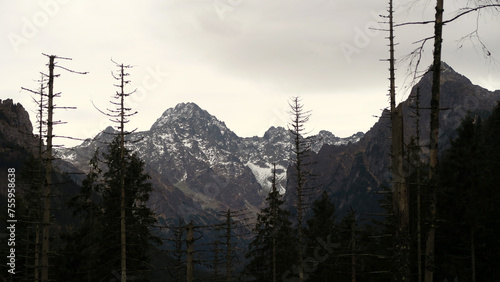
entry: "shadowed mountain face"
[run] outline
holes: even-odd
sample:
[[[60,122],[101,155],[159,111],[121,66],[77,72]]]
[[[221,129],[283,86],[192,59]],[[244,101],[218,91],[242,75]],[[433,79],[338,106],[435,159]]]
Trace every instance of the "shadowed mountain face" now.
[[[37,148],[38,142],[36,138],[31,135],[33,128],[28,114],[22,105],[18,103],[16,105],[12,99],[0,100],[0,175],[1,179],[7,179],[7,168],[15,168],[16,170],[20,170],[29,155],[38,151]],[[0,196],[7,196],[7,189],[0,189]]]
[[[318,190],[326,190],[335,201],[337,209],[348,211],[351,207],[358,211],[367,213],[378,212],[379,208],[377,201],[381,196],[373,192],[384,186],[390,187],[391,174],[390,169],[390,119],[388,111],[384,111],[379,120],[358,142],[342,146],[325,145],[313,158],[312,172],[317,176],[314,182]],[[440,101],[441,112],[440,117],[439,149],[441,153],[450,146],[450,140],[455,137],[455,131],[469,112],[483,116],[489,115],[494,105],[500,100],[500,91],[492,92],[471,83],[470,80],[456,72],[443,62]],[[408,145],[412,136],[416,136],[416,120],[415,111],[417,99],[417,88],[420,94],[420,144],[424,161],[428,152],[430,111],[428,110],[430,105],[432,73],[427,73],[413,89],[407,100],[401,103],[404,120],[404,130],[405,144]],[[294,194],[295,187],[292,175],[286,193]],[[293,200],[294,195],[286,195]],[[411,165],[408,173],[412,172]]]
[[[33,135],[33,126],[30,120],[28,113],[22,105],[18,103],[14,103],[12,99],[0,100],[0,179],[7,179],[8,169],[14,169],[16,189],[16,197],[22,198],[29,183],[34,178],[41,175],[45,176],[45,166],[40,173],[39,167],[35,167],[31,156],[39,154],[39,139]],[[67,200],[79,190],[79,187],[71,181],[70,177],[60,172],[58,164],[64,166],[65,163],[56,162],[57,164],[52,174],[53,183],[58,183],[52,191],[53,196],[52,205],[55,217],[60,224],[58,227],[65,231],[63,224],[69,224],[72,220],[67,212]],[[7,203],[7,195],[8,189],[0,189],[0,202]],[[16,202],[19,208],[20,217],[24,211],[23,207]],[[68,170],[73,167],[68,163],[66,167]]]

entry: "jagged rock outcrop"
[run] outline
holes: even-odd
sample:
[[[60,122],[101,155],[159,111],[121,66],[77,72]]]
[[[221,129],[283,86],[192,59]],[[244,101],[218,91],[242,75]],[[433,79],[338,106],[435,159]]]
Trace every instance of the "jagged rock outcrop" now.
[[[34,152],[39,141],[33,136],[33,127],[29,118],[29,114],[20,103],[14,103],[12,99],[7,99],[5,100],[0,100],[0,139],[2,142],[1,150],[8,150],[10,147],[23,148]]]

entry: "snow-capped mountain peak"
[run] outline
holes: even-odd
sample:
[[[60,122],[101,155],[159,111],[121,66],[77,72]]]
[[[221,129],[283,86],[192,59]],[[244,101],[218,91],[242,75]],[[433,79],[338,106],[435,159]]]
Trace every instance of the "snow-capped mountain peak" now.
[[[285,127],[270,127],[262,137],[240,138],[221,121],[194,103],[181,103],[168,109],[158,118],[149,131],[132,133],[128,138],[139,141],[128,143],[128,147],[140,157],[149,167],[186,194],[198,201],[200,205],[213,207],[225,204],[237,209],[248,205],[256,207],[261,205],[270,188],[273,163],[277,165],[279,182],[278,186],[283,194],[286,186],[286,171],[291,161],[291,133]],[[103,146],[103,142],[93,143],[93,140],[87,140],[83,144],[72,149],[66,158],[85,165],[98,146]],[[345,139],[335,137],[331,132],[321,131],[317,139],[322,140],[312,148],[317,152],[323,144],[339,145],[354,141],[353,136]],[[110,134],[101,134],[96,138],[100,139]],[[87,160],[79,160],[87,156]]]
[[[159,119],[152,125],[151,130],[160,129],[166,125],[171,125],[175,123],[180,123],[191,124],[196,123],[206,126],[212,124],[216,125],[222,130],[227,129],[225,123],[219,120],[214,116],[210,115],[207,111],[200,108],[197,104],[190,102],[186,103],[181,103],[177,104],[174,108],[170,108],[165,111]]]

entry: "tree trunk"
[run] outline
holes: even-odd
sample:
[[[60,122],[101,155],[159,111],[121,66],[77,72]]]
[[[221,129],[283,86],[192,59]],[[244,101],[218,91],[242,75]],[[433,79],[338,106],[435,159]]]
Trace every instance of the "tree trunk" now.
[[[418,267],[417,282],[422,282],[422,243],[421,236],[422,232],[421,227],[421,184],[420,163],[417,168],[417,265]],[[418,149],[418,152],[420,152],[420,89],[418,86],[416,96],[416,145]]]
[[[402,106],[398,106],[391,117],[392,123],[392,144],[393,196],[393,209],[396,222],[396,228],[394,244],[395,244],[395,250],[394,248],[397,269],[396,276],[396,281],[405,281],[409,280],[410,274],[410,254],[409,215],[408,192],[406,183],[404,167],[404,151]]]
[[[430,205],[430,228],[426,242],[426,259],[425,282],[433,282],[434,264],[436,210],[437,169],[438,157],[439,122],[439,116],[440,108],[439,104],[440,94],[440,79],[441,57],[443,14],[444,0],[437,0],[436,8],[435,21],[433,63],[433,77],[431,93],[432,94],[431,98],[430,137],[430,142],[429,146],[430,150],[430,167],[429,171],[430,193],[431,202]]]
[[[45,183],[43,197],[43,213],[42,236],[42,247],[41,270],[41,280],[45,282],[49,280],[49,254],[50,220],[51,214],[50,210],[51,206],[51,202],[50,197],[51,197],[52,173],[52,155],[53,119],[53,111],[54,107],[53,102],[54,95],[53,91],[54,77],[54,64],[55,56],[49,56],[49,64],[48,101],[47,124],[47,141],[45,175]]]
[[[273,273],[273,282],[276,282],[277,277],[276,250],[276,236],[277,228],[276,224],[277,214],[277,206],[275,203],[271,203],[271,210],[273,217],[274,222],[273,223],[273,232],[272,239],[273,239],[272,243],[273,247],[272,251]],[[275,196],[277,192],[276,181],[276,163],[273,163],[273,167],[272,186],[272,194],[273,192]]]
[[[302,170],[301,157],[298,155],[301,149],[300,142],[300,134],[297,134],[295,138],[296,138],[295,142],[297,155],[297,162],[296,166],[297,172],[297,205],[298,237],[298,244],[299,258],[298,256],[299,264],[299,282],[304,282],[303,253],[303,231],[302,227],[303,217],[303,203]]]
[[[303,220],[305,205],[304,203],[306,178],[305,165],[307,165],[302,162],[307,155],[309,150],[308,146],[301,138],[301,133],[304,132],[304,123],[308,121],[309,117],[309,113],[303,111],[303,108],[298,97],[294,97],[290,105],[291,106],[292,120],[290,124],[293,127],[290,130],[294,138],[294,146],[292,151],[296,154],[294,168],[295,166],[295,174],[297,181],[297,217],[298,239],[298,262],[299,282],[304,282],[304,271],[303,258],[304,254],[303,237]]]
[[[120,147],[121,151],[120,156],[121,163],[120,172],[120,183],[121,187],[120,206],[120,212],[121,244],[121,282],[126,282],[127,278],[126,253],[126,224],[125,201],[125,191],[124,174],[125,170],[124,163],[125,162],[124,157],[125,152],[124,143],[124,126],[125,116],[124,95],[125,97],[124,88],[124,66],[122,63],[121,68],[121,92],[120,99],[121,97],[120,128]]]
[[[404,140],[402,107],[396,107],[395,96],[395,60],[394,51],[393,1],[389,0],[389,21],[390,61],[390,96],[391,118],[391,142],[393,199],[393,211],[396,218],[395,246],[394,250],[395,254],[397,269],[396,276],[396,280],[401,281],[409,280],[410,271],[409,232],[409,215],[408,192],[406,184],[406,174],[404,170]]]
[[[42,140],[43,132],[43,109],[44,95],[43,91],[44,87],[43,82],[45,77],[42,75],[41,79],[39,113],[39,131],[38,158],[41,160],[40,165],[37,170],[37,177],[40,187],[37,192],[37,196],[40,197],[41,193],[44,189],[44,183],[39,179],[42,179],[43,171],[43,138]],[[36,214],[35,233],[35,244],[34,277],[34,281],[39,281],[40,277],[40,214],[42,213],[41,208],[40,202],[41,201],[37,200]]]

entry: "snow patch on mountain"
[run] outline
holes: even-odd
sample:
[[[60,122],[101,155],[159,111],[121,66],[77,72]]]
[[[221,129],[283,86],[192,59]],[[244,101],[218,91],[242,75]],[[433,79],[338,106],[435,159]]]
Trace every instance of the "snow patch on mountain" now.
[[[250,168],[256,179],[266,193],[272,189],[272,183],[271,183],[273,175],[273,165],[269,163],[261,164],[257,164],[249,162],[245,165]],[[277,188],[281,195],[285,193],[285,188],[280,184],[280,180],[283,180],[286,176],[286,168],[280,165],[276,165],[276,172]]]
[[[255,177],[258,182],[265,190],[266,187],[268,191],[270,186],[270,181],[269,176],[272,175],[272,169],[268,166],[262,167],[253,163],[249,162],[245,165],[250,168]]]

